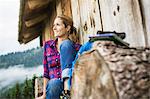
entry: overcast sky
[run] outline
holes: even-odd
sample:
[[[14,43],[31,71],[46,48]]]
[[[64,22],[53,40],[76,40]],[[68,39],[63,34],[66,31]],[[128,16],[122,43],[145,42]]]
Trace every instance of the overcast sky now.
[[[34,46],[34,48],[38,46],[39,46],[39,40],[37,37],[37,39],[32,41],[27,44],[23,45],[25,44],[20,45],[18,41],[18,28],[19,12],[19,6],[20,0],[0,0],[0,55],[3,54],[9,53],[11,52],[22,51],[33,48]]]

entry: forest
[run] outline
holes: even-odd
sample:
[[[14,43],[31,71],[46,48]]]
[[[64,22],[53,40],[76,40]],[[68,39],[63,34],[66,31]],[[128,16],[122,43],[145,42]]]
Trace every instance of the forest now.
[[[5,55],[1,55],[0,58],[0,69],[3,68],[7,68],[11,66],[18,65],[23,65],[25,67],[33,67],[39,65],[43,64],[42,63],[43,49],[40,47],[36,47],[38,48],[33,48],[29,50],[27,50],[23,52],[15,52],[9,53]]]
[[[15,84],[15,86],[8,88],[0,90],[0,99],[34,99],[34,81],[36,77],[35,74],[32,79],[30,79],[26,78],[26,79],[23,83],[19,83],[19,82]]]
[[[34,67],[41,65],[42,65],[43,49],[44,48],[38,47],[37,48],[33,48],[22,52],[15,52],[9,53],[5,55],[1,55],[0,58],[0,69],[9,69],[9,67],[12,67],[18,65],[23,65],[25,68]],[[18,82],[13,86],[7,86],[7,88],[4,88],[0,89],[0,99],[34,99],[34,81],[36,77],[36,75],[35,75],[29,79],[27,76],[24,82]],[[1,86],[1,80],[0,82],[0,88]]]

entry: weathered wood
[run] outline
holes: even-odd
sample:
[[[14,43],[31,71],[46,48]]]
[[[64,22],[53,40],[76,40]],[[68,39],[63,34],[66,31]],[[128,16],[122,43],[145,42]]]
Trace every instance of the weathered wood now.
[[[72,84],[72,98],[75,99],[127,99],[150,99],[150,52],[150,48],[130,48],[126,49],[119,47],[115,44],[113,42],[107,41],[99,41],[94,43],[93,47],[90,52],[86,52],[82,55],[78,59],[74,69]],[[97,50],[99,51],[95,54],[94,55],[96,49]],[[110,93],[112,92],[116,92],[116,94]]]
[[[71,0],[61,0],[61,4],[62,14],[66,15],[70,17],[72,17],[71,4]]]
[[[92,34],[96,34],[97,30],[112,31],[123,32],[127,33],[127,36],[125,40],[126,41],[132,46],[150,46],[150,25],[149,23],[150,19],[149,14],[150,6],[149,0],[68,0],[45,0],[44,2],[41,0],[21,0],[25,3],[21,3],[23,7],[22,6],[20,10],[24,12],[20,13],[21,16],[20,19],[20,30],[23,29],[22,24],[25,24],[24,20],[28,20],[32,19],[37,18],[37,17],[39,13],[43,15],[42,12],[49,13],[50,15],[49,17],[54,13],[67,15],[72,16],[76,27],[77,27],[78,32],[80,33],[80,37],[81,43],[88,41],[88,36]],[[49,9],[47,8],[52,6],[54,2],[58,2],[58,5],[54,5],[56,9],[50,10],[46,10]],[[26,24],[30,25],[29,26],[33,24],[33,23],[28,24],[30,23],[27,22]],[[21,42],[21,38],[20,36],[19,39]],[[21,36],[21,32],[18,34]]]
[[[70,17],[72,17],[71,8],[71,1],[69,0],[57,0],[56,3],[57,4],[56,9],[57,15],[62,15],[60,14],[66,15]]]
[[[27,33],[23,34],[23,38],[25,39],[29,38],[33,35],[38,35],[38,33],[32,32],[34,33],[26,32]]]
[[[99,7],[97,2],[99,1],[97,0],[78,0],[78,4],[76,3],[74,3],[78,5],[76,5],[73,4],[72,7],[73,10],[73,7],[79,5],[77,6],[79,6],[79,12],[77,13],[80,13],[80,23],[82,24],[80,24],[82,36],[81,35],[82,39],[82,42],[84,42],[88,41],[88,36],[92,34],[96,34],[97,32],[97,30],[102,30],[100,18]]]
[[[141,0],[140,4],[141,8],[141,12],[143,19],[144,30],[145,29],[144,31],[145,33],[146,45],[146,46],[150,46],[150,4],[149,0]]]
[[[53,0],[44,0],[44,3],[43,0],[28,0],[28,2],[27,2],[29,6],[30,9],[32,10],[37,9],[44,6],[48,6],[49,2]]]
[[[42,15],[49,12],[48,9],[48,5],[42,6],[39,8],[34,9],[30,9],[28,2],[26,0],[24,11],[23,19],[25,20],[29,20],[34,18],[40,15]],[[39,0],[37,0],[37,1],[38,1]],[[52,3],[51,2],[51,4],[52,4]]]
[[[81,38],[84,38],[83,37],[82,33],[83,35],[81,28],[80,24],[81,25],[80,15],[79,4],[78,2],[80,1],[76,0],[71,0],[71,5],[72,13],[72,17],[74,22],[74,26],[77,28],[77,32],[80,38],[80,41],[80,43],[84,43],[83,42],[82,40],[84,39],[82,39]]]
[[[71,95],[72,93],[71,99],[117,99],[117,94],[114,83],[113,85],[113,81],[112,76],[110,71],[102,56],[99,54],[98,50],[94,50],[87,52],[83,55],[80,56],[75,66],[75,70],[73,76],[72,90]]]
[[[50,15],[52,16],[48,19],[50,20],[48,20],[44,23],[46,24],[44,30],[42,34],[42,38],[43,44],[46,40],[47,41],[51,39],[54,39],[55,38],[54,35],[52,27],[53,29],[53,23],[54,19],[56,16],[56,12]]]
[[[48,17],[47,13],[46,13],[42,15],[40,15],[32,19],[25,21],[25,23],[26,27],[30,27],[39,23]]]
[[[105,31],[111,31],[124,32],[128,35],[127,36],[125,40],[130,43],[131,46],[145,46],[145,41],[143,27],[141,14],[140,9],[139,1],[137,0],[105,0],[99,0],[100,4],[100,9],[102,17],[103,29]]]
[[[42,95],[43,91],[43,78],[36,78],[35,81],[35,87],[34,85],[35,93],[35,98],[36,98]]]
[[[27,38],[22,37],[22,41],[19,43],[24,43],[25,44],[33,40],[34,39],[35,39],[40,35],[38,34],[35,35]]]
[[[56,3],[57,7],[56,5],[56,9],[57,15],[62,15],[62,5],[60,1],[61,0],[57,0]]]
[[[43,30],[41,29],[43,28],[42,25],[43,25],[41,22],[41,25],[36,25],[33,27],[31,27],[27,28],[29,27],[24,27],[23,32],[28,33],[36,33]],[[23,35],[24,35],[24,34],[23,33]]]
[[[150,48],[132,48],[126,49],[118,47],[114,44],[111,42],[95,42],[94,46],[92,47],[96,46],[99,51],[99,53],[103,56],[105,61],[108,65],[110,70],[111,70],[117,91],[118,95],[119,95],[119,99],[149,99],[150,97],[150,71]]]
[[[97,2],[98,2],[97,0],[93,1],[94,0],[71,0],[72,10],[72,14],[75,26],[77,27],[79,34],[80,32],[81,43],[83,43],[87,41],[88,40],[88,36],[92,34],[96,34],[97,30],[102,30],[101,22],[100,20],[100,16],[99,7]]]
[[[108,41],[99,41],[101,42],[96,42],[93,44],[93,48],[89,51],[80,56],[75,65],[72,82],[71,96],[72,98],[70,99],[150,99],[150,48],[123,48],[116,46],[117,45],[112,42]],[[35,87],[37,92],[36,95],[41,93],[42,92],[38,88],[42,88],[42,84],[37,84],[37,83],[34,85],[41,85]]]
[[[54,13],[49,13],[48,16],[49,16],[47,20],[44,20],[45,24],[44,31],[43,29],[42,36],[42,42],[43,46],[46,40],[47,41],[51,39],[53,39],[55,38],[54,35],[53,31],[52,27],[53,29],[53,24],[54,18],[55,18],[57,14],[57,10],[55,9],[59,8],[55,6],[58,6],[57,2],[52,2],[54,3],[50,6],[49,10],[53,12]],[[59,0],[57,0],[57,1],[58,1]]]
[[[51,13],[52,9],[50,7],[50,9],[47,7],[51,6],[49,7],[53,6],[53,3],[55,2],[50,2],[51,1],[51,0],[47,0],[47,1],[43,2],[43,0],[21,0],[21,4],[22,6],[20,10],[20,15],[21,13],[20,17],[19,34],[18,41],[21,43],[26,43],[34,39],[39,36],[44,29],[44,28],[43,26],[42,28],[35,30],[33,30],[37,28],[36,27],[38,24],[40,28],[41,25],[41,22],[44,27],[44,25],[44,20],[45,22],[48,18],[49,17],[48,14]],[[29,35],[33,37],[26,38],[22,36],[26,34],[24,33],[33,33],[33,31],[35,31],[35,33],[33,34],[37,33],[38,35],[38,36],[36,35],[37,36],[34,35]],[[51,5],[48,4],[48,1],[49,1],[50,3]],[[38,2],[42,2],[44,3],[36,3]],[[28,29],[29,27],[33,29],[29,29]],[[30,6],[32,6],[31,8],[30,10]],[[47,4],[45,3],[47,2]]]

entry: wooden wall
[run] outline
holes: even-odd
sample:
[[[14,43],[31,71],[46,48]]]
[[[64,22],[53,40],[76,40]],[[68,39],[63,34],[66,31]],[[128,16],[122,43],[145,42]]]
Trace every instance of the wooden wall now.
[[[50,13],[49,14],[49,19],[47,20],[45,20],[45,26],[44,30],[42,34],[42,39],[44,45],[44,42],[50,40],[50,39],[54,39],[54,35],[52,29],[54,18],[55,18],[57,14],[56,7],[57,3],[55,2],[53,2],[49,8]]]
[[[101,8],[100,9],[102,14],[102,18],[103,28],[104,30],[109,31],[107,30],[114,31],[124,32],[128,35],[127,36],[125,40],[131,44],[131,46],[141,46],[145,45],[144,33],[143,29],[142,20],[140,9],[140,7],[138,1],[139,0],[124,0],[120,1],[116,0],[105,0],[105,2],[104,2],[101,0],[100,0],[100,4]]]
[[[150,46],[150,15],[148,11],[150,11],[150,2],[147,0],[103,0],[71,0],[72,10],[72,14],[75,25],[78,29],[80,33],[81,41],[83,43],[87,41],[88,41],[88,36],[92,34],[96,34],[97,30],[109,31],[124,32],[128,35],[127,36],[125,40],[126,41],[132,46],[136,47],[137,46]]]
[[[73,18],[74,22],[74,26],[78,29],[77,30],[80,34],[80,39],[81,43],[84,43],[89,40],[88,37],[90,35],[97,34],[95,33],[99,30],[104,31],[108,31],[125,32],[127,36],[126,37],[125,41],[129,43],[131,47],[144,46],[150,46],[150,4],[149,0],[56,0],[55,8],[51,14],[50,21],[48,22],[47,20],[47,23],[44,34],[45,36],[45,40],[48,40],[50,37],[52,40],[53,35],[51,27],[50,29],[48,28],[52,26],[52,24],[55,16],[59,14],[64,14],[69,16]],[[48,32],[52,32],[49,35]]]
[[[149,46],[150,46],[150,4],[149,0],[138,0],[141,1],[140,4],[142,12],[141,13],[143,17],[143,25],[145,33],[146,45]]]
[[[80,32],[81,43],[83,43],[87,41],[88,41],[88,36],[96,33],[98,29],[99,30],[102,30],[100,15],[99,9],[98,0],[71,0],[72,8],[72,14],[74,22],[75,27],[77,27],[79,32]]]
[[[71,1],[69,0],[54,0],[57,1],[52,3],[54,4],[51,4],[50,9],[50,11],[49,20],[45,20],[45,28],[42,35],[42,39],[43,43],[46,41],[48,41],[50,39],[55,39],[52,28],[53,24],[53,22],[56,16],[58,15],[65,14],[63,15],[67,15],[71,17],[72,17],[71,5]]]

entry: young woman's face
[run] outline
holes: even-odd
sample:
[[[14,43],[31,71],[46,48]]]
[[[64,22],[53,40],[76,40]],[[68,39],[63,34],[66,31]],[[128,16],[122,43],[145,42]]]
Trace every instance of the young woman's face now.
[[[67,35],[69,34],[67,34],[68,30],[65,26],[63,22],[60,18],[56,18],[54,21],[53,28],[55,38],[56,37],[61,37]]]

